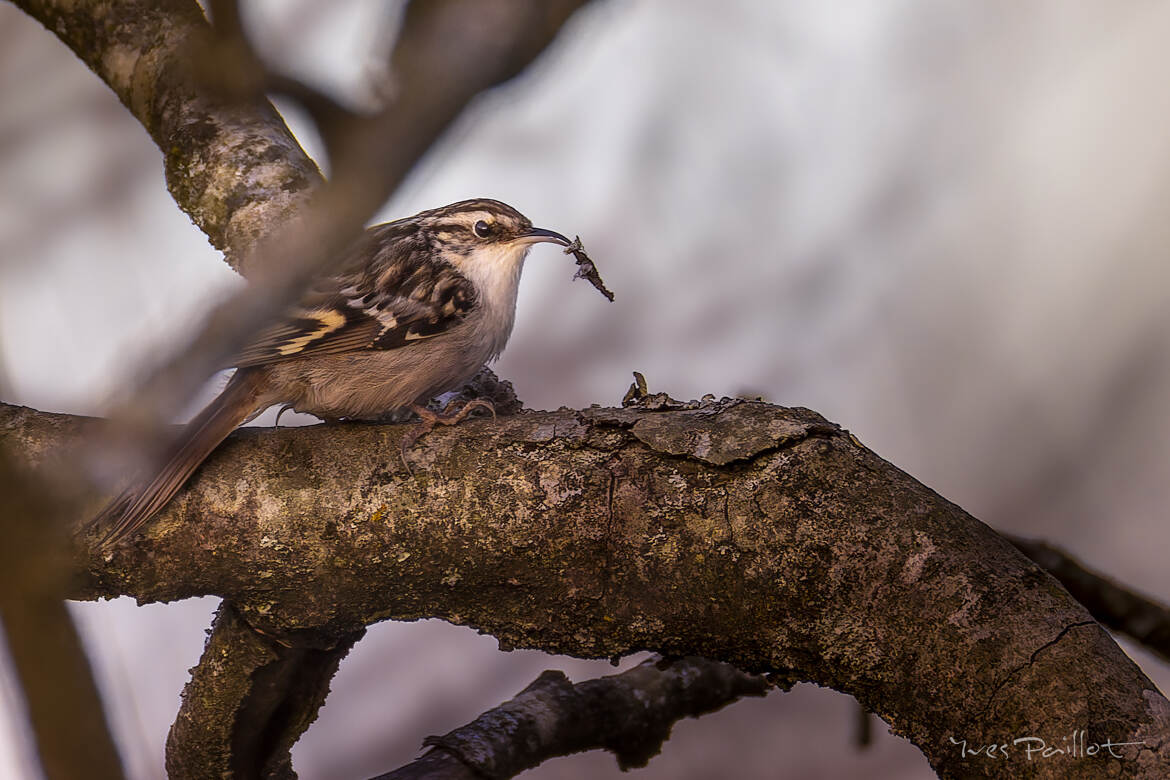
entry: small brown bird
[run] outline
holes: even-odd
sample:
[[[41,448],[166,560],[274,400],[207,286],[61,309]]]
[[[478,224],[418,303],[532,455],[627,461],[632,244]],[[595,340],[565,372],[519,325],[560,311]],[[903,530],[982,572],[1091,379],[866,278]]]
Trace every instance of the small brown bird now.
[[[424,417],[424,425],[459,420],[471,407],[452,417],[440,417],[421,409],[429,399],[461,385],[502,352],[512,330],[520,275],[529,248],[539,241],[571,246],[565,235],[538,228],[512,207],[493,199],[463,201],[369,228],[334,272],[315,281],[292,310],[274,325],[259,333],[229,364],[237,369],[222,393],[185,427],[157,473],[131,485],[103,509],[90,525],[109,526],[100,544],[111,544],[129,536],[162,509],[206,457],[236,427],[276,404],[325,419],[380,417],[393,410],[410,407]]]

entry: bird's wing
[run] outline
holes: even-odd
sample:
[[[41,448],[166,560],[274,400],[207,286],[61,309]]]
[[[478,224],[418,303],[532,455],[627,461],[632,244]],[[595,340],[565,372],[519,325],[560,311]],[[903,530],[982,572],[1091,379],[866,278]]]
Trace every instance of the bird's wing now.
[[[370,229],[335,274],[319,279],[280,321],[259,333],[228,365],[241,368],[303,357],[307,355],[400,348],[441,333],[458,323],[478,302],[473,284],[451,264],[436,259],[422,236],[408,226],[392,223]]]

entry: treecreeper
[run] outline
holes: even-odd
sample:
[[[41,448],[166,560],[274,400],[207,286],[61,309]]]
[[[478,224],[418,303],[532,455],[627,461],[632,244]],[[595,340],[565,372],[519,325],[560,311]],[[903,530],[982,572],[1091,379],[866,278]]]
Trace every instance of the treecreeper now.
[[[297,303],[255,337],[224,367],[236,369],[223,391],[187,425],[165,451],[159,467],[137,478],[85,526],[102,530],[101,545],[112,545],[130,536],[165,506],[202,462],[235,429],[275,404],[327,420],[380,418],[395,410],[411,409],[422,421],[403,438],[403,452],[436,424],[456,424],[479,406],[495,413],[487,400],[472,400],[456,411],[436,413],[425,408],[426,401],[462,385],[502,352],[513,329],[520,275],[530,248],[541,241],[557,244],[576,257],[579,278],[586,278],[609,299],[613,299],[578,239],[538,227],[510,205],[491,199],[466,200],[368,228],[330,272],[312,281]]]

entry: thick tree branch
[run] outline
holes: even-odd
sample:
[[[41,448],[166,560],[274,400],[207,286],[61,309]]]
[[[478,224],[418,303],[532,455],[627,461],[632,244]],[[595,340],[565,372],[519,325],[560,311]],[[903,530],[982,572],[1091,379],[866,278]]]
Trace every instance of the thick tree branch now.
[[[130,594],[147,602],[212,592],[229,598],[186,696],[167,759],[174,772],[288,772],[286,749],[318,707],[331,671],[365,624],[381,619],[438,616],[493,632],[501,642],[581,655],[614,656],[643,648],[729,660],[745,669],[777,671],[851,692],[920,746],[946,776],[1165,776],[1170,774],[1168,704],[1073,599],[996,535],[811,413],[749,403],[658,411],[605,410],[528,415],[431,435],[420,448],[429,466],[410,477],[396,463],[397,428],[360,426],[238,433],[145,537],[109,556],[80,550],[75,596]],[[341,116],[327,129],[337,178],[328,189],[266,101],[210,92],[185,65],[209,33],[193,1],[19,0],[111,86],[160,146],[174,198],[246,274],[282,265],[258,307],[237,301],[195,343],[197,356],[157,383],[175,398],[325,263],[390,194],[411,166],[478,92],[515,74],[543,49],[581,0],[412,2],[393,59],[398,89],[388,110],[375,118]],[[986,744],[1034,734],[1056,740],[1081,728],[1097,740],[1145,742],[1122,758],[1058,764],[970,761],[948,739]],[[38,462],[46,448],[73,444],[86,422],[2,407],[0,437]],[[258,733],[229,727],[212,734],[219,714],[231,721],[252,715],[269,725]],[[319,209],[301,209],[312,193]]]
[[[428,435],[415,451],[416,474],[409,477],[396,456],[400,427],[348,425],[238,432],[213,456],[146,534],[110,555],[80,549],[77,598],[129,594],[148,602],[211,593],[230,598],[247,624],[292,645],[357,630],[374,620],[438,617],[493,633],[504,644],[582,656],[612,657],[642,649],[727,661],[746,671],[775,671],[853,694],[921,748],[943,776],[1095,777],[1108,770],[1124,777],[1161,777],[1170,772],[1170,706],[1078,602],[998,535],[811,412],[729,400],[679,409],[598,409],[520,414]],[[1095,740],[1145,742],[1122,757],[1055,763],[966,759],[951,738],[979,746],[1035,734],[1052,742],[1083,728]],[[48,446],[69,446],[92,422],[6,406],[0,414],[0,436],[35,461]]]
[[[429,737],[424,743],[436,749],[429,754],[376,780],[416,780],[459,777],[506,780],[551,758],[594,749],[613,751],[622,769],[645,766],[660,750],[676,721],[718,710],[744,696],[763,696],[770,686],[762,677],[746,674],[730,666],[697,658],[684,658],[669,663],[649,660],[623,673],[572,685],[560,671],[547,671],[513,699],[479,716],[476,720],[441,737]]]

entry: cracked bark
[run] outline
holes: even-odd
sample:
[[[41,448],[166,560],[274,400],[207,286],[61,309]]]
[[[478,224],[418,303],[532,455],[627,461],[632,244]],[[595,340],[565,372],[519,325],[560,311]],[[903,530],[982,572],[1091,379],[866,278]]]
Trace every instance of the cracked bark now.
[[[1113,630],[1126,634],[1160,657],[1164,661],[1170,662],[1170,611],[1164,605],[1119,585],[1108,578],[1087,568],[1071,556],[1052,546],[1040,541],[1011,537],[1012,543],[1026,555],[1048,571],[1061,582],[1078,601],[1082,603],[1099,622]]]
[[[308,279],[330,262],[392,192],[413,165],[475,95],[518,74],[541,53],[584,0],[437,0],[409,3],[392,56],[396,93],[388,108],[372,116],[343,115],[322,131],[330,145],[334,176],[327,186],[257,87],[264,81],[245,71],[213,37],[200,8],[193,0],[125,0],[113,4],[99,0],[17,0],[17,5],[52,31],[110,86],[130,112],[143,124],[164,155],[168,187],[176,202],[226,255],[229,264],[254,281],[249,290],[216,309],[183,353],[140,381],[135,398],[116,413],[119,429],[148,449],[151,430],[168,417],[244,338],[303,289]],[[274,660],[252,648],[222,615],[207,651],[241,640],[243,657],[255,650],[257,666],[250,672],[235,670],[233,680],[244,692],[236,702],[240,712],[257,708],[269,720],[260,737],[280,743],[287,723],[311,718],[320,701],[308,694],[299,702],[266,701],[263,679],[294,680],[326,675],[334,656],[314,660],[271,646]],[[267,772],[286,771],[279,748],[234,743],[222,750],[183,750],[201,728],[177,728],[169,744],[168,765],[198,777],[214,765],[217,773],[245,766]],[[326,643],[339,659],[352,632],[330,637]],[[184,707],[208,704],[193,694]],[[188,692],[197,691],[201,682],[197,674]],[[211,722],[201,724],[205,732],[215,731]]]
[[[243,621],[283,646],[320,648],[377,620],[439,617],[493,634],[504,647],[531,647],[583,657],[616,657],[641,649],[722,660],[746,670],[811,681],[852,694],[920,748],[943,777],[1045,777],[1163,777],[1170,771],[1170,708],[1164,698],[1060,584],[988,528],[883,460],[812,411],[728,401],[681,408],[529,412],[430,434],[417,445],[413,478],[396,458],[401,427],[373,425],[325,425],[286,430],[242,430],[233,435],[143,536],[106,557],[82,545],[73,596],[88,599],[127,593],[145,602],[214,594],[231,600]],[[950,738],[980,746],[1035,734],[1055,743],[1080,728],[1098,741],[1146,741],[1124,757],[1058,762],[965,758]],[[7,406],[0,413],[3,443],[39,462],[50,447],[69,447],[94,422]]]

